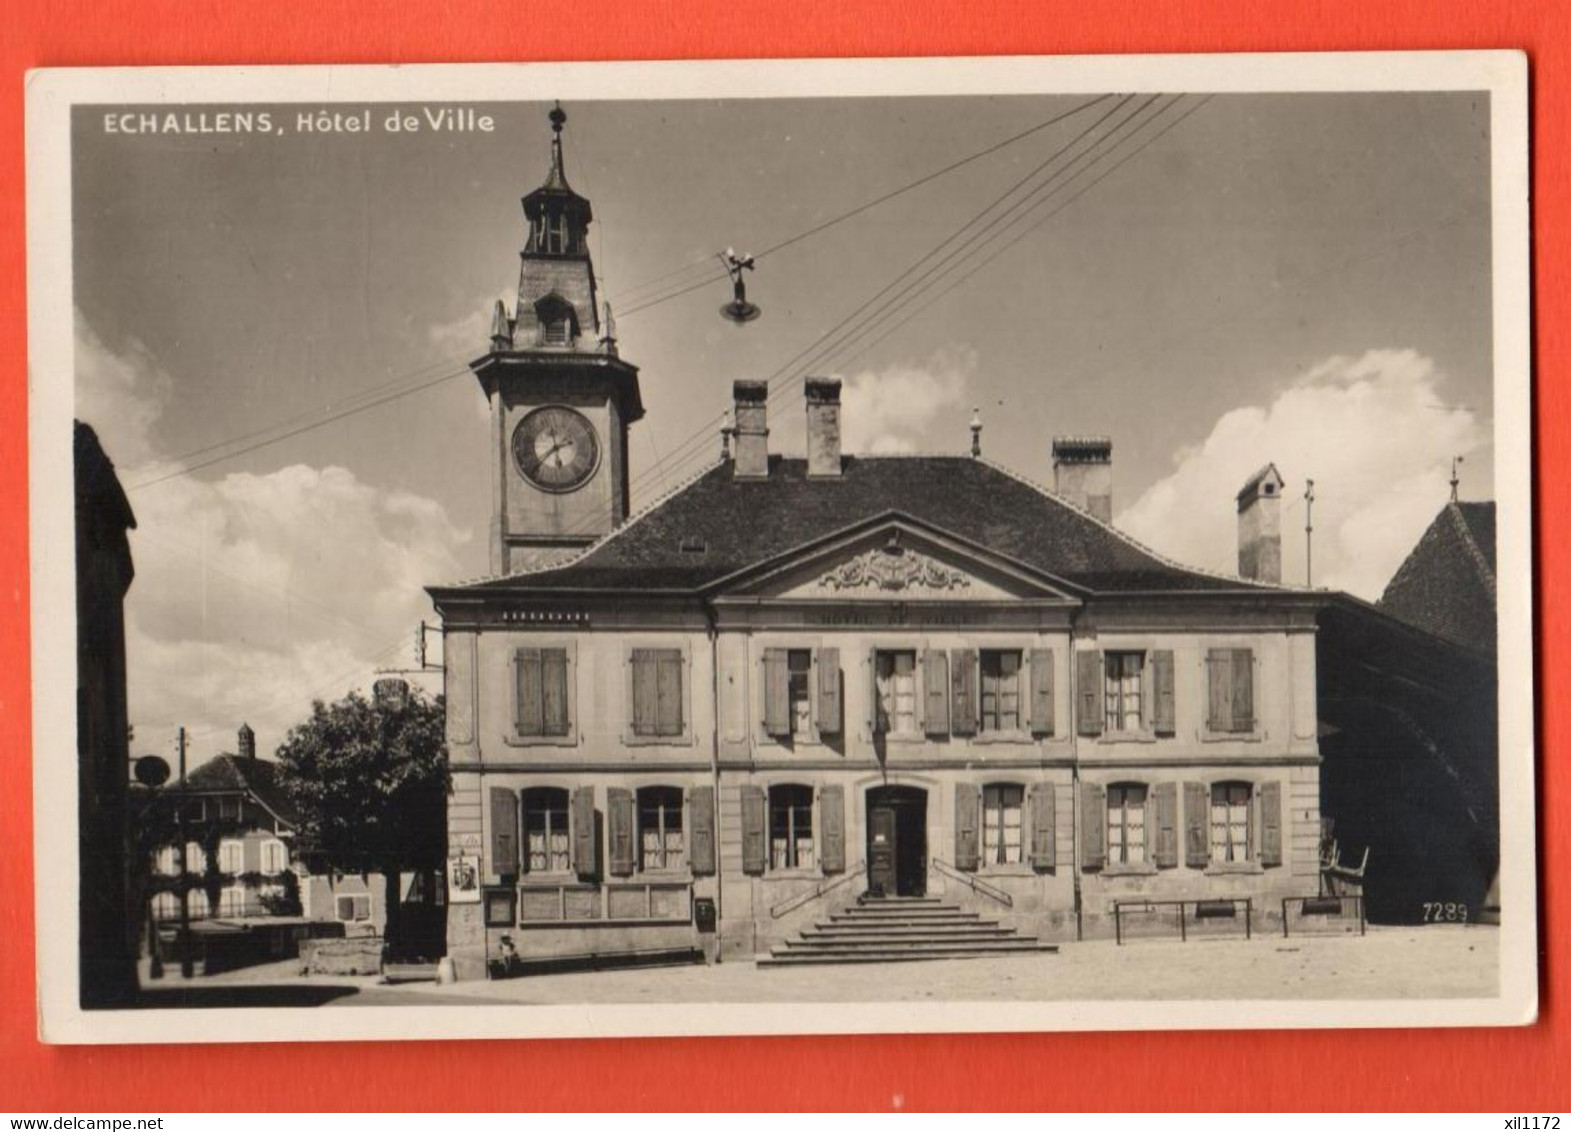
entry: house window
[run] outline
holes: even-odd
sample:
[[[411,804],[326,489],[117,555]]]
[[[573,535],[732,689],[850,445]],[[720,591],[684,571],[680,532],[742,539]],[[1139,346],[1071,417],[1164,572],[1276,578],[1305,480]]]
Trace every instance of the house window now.
[[[814,853],[812,805],[813,797],[811,787],[796,785],[776,785],[769,790],[770,837],[770,868],[775,869],[808,869],[814,866]]]
[[[210,904],[206,891],[200,888],[192,888],[187,894],[188,918],[192,920],[205,919],[210,915]]]
[[[647,787],[638,791],[639,867],[641,871],[681,869],[684,865],[683,809],[682,790],[674,787]]]
[[[280,841],[275,838],[261,843],[261,872],[270,876],[275,876],[283,872],[287,865],[288,857],[286,846]]]
[[[1017,650],[983,650],[980,655],[982,689],[981,694],[981,731],[986,732],[1013,732],[1021,729],[1020,703],[1021,653]]]
[[[369,894],[344,894],[335,896],[336,918],[342,922],[361,922],[371,920],[371,899]]]
[[[794,649],[787,654],[789,716],[792,735],[798,737],[811,736],[812,722],[810,695],[811,651]]]
[[[172,846],[163,846],[158,849],[155,858],[155,870],[159,875],[172,876],[179,874],[178,847]]]
[[[569,798],[566,789],[543,787],[523,791],[523,818],[526,854],[526,871],[533,873],[567,873],[570,867],[570,844],[568,818]]]
[[[186,845],[186,869],[188,873],[201,874],[207,872],[207,861],[206,854],[201,845],[195,841],[189,841]]]
[[[1212,860],[1219,863],[1241,862],[1249,860],[1252,787],[1247,783],[1231,782],[1213,784],[1211,795],[1211,825],[1210,838]]]
[[[178,919],[180,914],[179,898],[175,893],[164,891],[154,895],[151,902],[151,913],[154,920],[160,922],[165,922]]]
[[[219,846],[219,871],[228,874],[238,874],[243,870],[244,862],[244,849],[242,841],[234,839],[224,839]]]
[[[684,733],[683,658],[681,649],[634,649],[632,653],[632,730],[634,735],[642,737],[681,737]]]
[[[245,887],[240,885],[232,885],[223,889],[220,894],[219,915],[227,917],[242,917],[246,914],[247,906],[247,891]]]
[[[1210,649],[1207,655],[1208,695],[1207,727],[1210,732],[1218,734],[1249,734],[1255,730],[1254,661],[1252,649]]]
[[[1108,859],[1110,864],[1121,865],[1143,864],[1146,860],[1146,813],[1147,787],[1137,784],[1122,784],[1109,787],[1107,791],[1107,819]]]
[[[1142,683],[1145,653],[1137,651],[1125,652],[1109,652],[1105,654],[1105,730],[1112,732],[1135,732],[1141,730],[1143,718]]]
[[[515,730],[519,736],[562,737],[570,734],[569,703],[569,657],[566,648],[526,648],[515,652]]]
[[[913,733],[917,730],[916,715],[916,668],[914,651],[879,651],[876,655],[876,677],[877,708],[875,730],[886,733]]]
[[[985,785],[982,792],[982,865],[1021,863],[1022,858],[1022,821],[1023,787],[1011,784]]]

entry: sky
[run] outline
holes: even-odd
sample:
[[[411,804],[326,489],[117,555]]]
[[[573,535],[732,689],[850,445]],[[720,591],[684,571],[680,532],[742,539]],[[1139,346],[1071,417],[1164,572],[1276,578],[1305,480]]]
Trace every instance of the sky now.
[[[1452,457],[1462,456],[1462,499],[1493,496],[1488,95],[1465,93],[1189,95],[1178,100],[1040,96],[580,103],[567,106],[566,176],[594,205],[591,250],[624,357],[640,367],[645,416],[630,441],[635,508],[680,485],[718,455],[718,428],[735,378],[771,379],[771,448],[801,452],[803,372],[842,376],[847,451],[962,453],[979,409],[986,456],[1050,485],[1052,436],[1096,433],[1114,440],[1114,523],[1159,552],[1205,569],[1236,568],[1236,491],[1256,468],[1273,461],[1285,477],[1284,582],[1305,582],[1304,481],[1314,479],[1314,583],[1374,599],[1446,498]],[[298,107],[267,107],[280,130],[254,135],[106,134],[102,108],[78,108],[72,153],[77,415],[96,427],[131,494],[136,578],[126,604],[134,753],[168,753],[178,724],[190,729],[193,763],[229,749],[243,720],[269,753],[317,699],[367,687],[377,667],[408,667],[417,623],[435,619],[422,587],[484,575],[490,502],[485,400],[465,363],[484,352],[492,303],[514,300],[524,224],[518,199],[544,179],[550,150],[546,103],[474,104],[493,131],[325,134],[297,130]],[[747,283],[763,317],[740,328],[717,315],[730,290],[718,276],[718,251],[765,252]],[[813,229],[913,182],[928,181],[815,233]],[[1101,138],[1107,158],[1069,164]]]

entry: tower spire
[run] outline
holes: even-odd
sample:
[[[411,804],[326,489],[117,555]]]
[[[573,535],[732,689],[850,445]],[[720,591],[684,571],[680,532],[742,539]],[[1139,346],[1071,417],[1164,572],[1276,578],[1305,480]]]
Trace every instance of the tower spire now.
[[[567,118],[566,113],[558,100],[548,115],[553,133],[551,153],[551,167],[546,183],[546,187],[563,188],[568,187],[565,175],[565,165],[563,156],[562,134]]]

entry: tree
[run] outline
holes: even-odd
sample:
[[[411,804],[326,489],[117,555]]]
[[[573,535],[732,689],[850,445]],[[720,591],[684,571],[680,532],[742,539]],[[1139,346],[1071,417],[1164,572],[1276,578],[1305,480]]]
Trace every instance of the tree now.
[[[400,939],[400,874],[405,871],[441,870],[446,853],[446,803],[450,779],[444,737],[443,698],[429,699],[416,688],[399,695],[369,700],[355,691],[330,706],[316,700],[309,720],[292,728],[278,752],[281,784],[294,802],[300,818],[299,836],[306,853],[326,866],[345,873],[383,873],[386,886],[386,942],[396,945]]]

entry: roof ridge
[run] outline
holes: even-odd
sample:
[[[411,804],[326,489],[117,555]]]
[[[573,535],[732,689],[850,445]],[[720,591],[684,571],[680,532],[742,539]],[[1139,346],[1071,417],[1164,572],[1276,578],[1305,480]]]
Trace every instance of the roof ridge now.
[[[1496,579],[1494,570],[1490,568],[1488,561],[1474,536],[1470,526],[1462,514],[1458,501],[1447,502],[1446,510],[1449,515],[1453,526],[1460,534],[1467,552],[1490,596],[1492,604],[1497,602]]]
[[[1182,563],[1150,547],[1085,509],[1074,506],[1056,492],[1050,490],[1028,477],[985,456],[977,456],[977,461],[1029,487],[1048,499],[1099,526],[1135,549],[1167,567],[1184,572],[1270,591],[1291,591],[1314,592],[1303,588],[1279,583],[1269,583]]]

